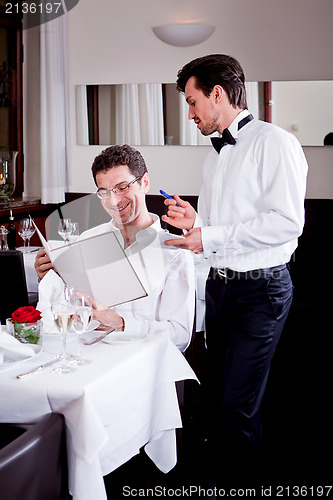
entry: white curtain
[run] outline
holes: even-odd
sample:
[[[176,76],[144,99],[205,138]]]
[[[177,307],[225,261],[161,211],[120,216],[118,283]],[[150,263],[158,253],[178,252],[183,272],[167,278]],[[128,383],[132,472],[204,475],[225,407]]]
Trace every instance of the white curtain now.
[[[140,124],[139,115],[138,88],[138,84],[124,84],[116,87],[116,144],[141,144]]]
[[[139,84],[139,98],[140,120],[140,124],[142,144],[147,145],[164,145],[164,132],[163,109],[162,84],[148,83],[146,84]]]
[[[68,38],[67,13],[40,26],[40,71],[41,111],[40,115],[41,123],[41,199],[42,203],[57,203],[65,201],[65,193],[69,188],[69,117],[68,94],[68,56]]]
[[[164,145],[163,111],[162,88],[161,84],[125,84],[116,86],[116,143],[121,144],[126,143],[136,145]]]
[[[78,145],[89,145],[89,137],[88,118],[87,95],[87,89],[86,85],[76,85],[76,119],[77,141]]]

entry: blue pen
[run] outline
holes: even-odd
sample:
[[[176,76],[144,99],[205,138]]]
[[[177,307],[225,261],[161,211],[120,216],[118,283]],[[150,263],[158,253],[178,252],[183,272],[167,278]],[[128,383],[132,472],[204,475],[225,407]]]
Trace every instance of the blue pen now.
[[[161,190],[160,189],[160,194],[164,197],[168,199],[175,199],[170,195],[165,192],[166,191]],[[176,205],[179,206],[180,206],[178,202]]]

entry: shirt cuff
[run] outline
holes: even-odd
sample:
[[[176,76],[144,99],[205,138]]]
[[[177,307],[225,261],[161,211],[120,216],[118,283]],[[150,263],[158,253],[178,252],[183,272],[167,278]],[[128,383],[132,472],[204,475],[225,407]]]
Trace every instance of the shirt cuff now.
[[[200,227],[204,226],[203,225],[203,221],[197,212],[196,217],[194,223],[193,228]]]
[[[136,332],[143,333],[144,328],[143,327],[144,323],[135,319],[134,319],[133,315],[131,315],[121,314],[124,320],[125,324],[124,332]]]
[[[213,253],[217,253],[221,254],[224,253],[225,239],[226,241],[225,233],[222,226],[203,226],[201,228],[202,242],[205,255],[206,254]]]

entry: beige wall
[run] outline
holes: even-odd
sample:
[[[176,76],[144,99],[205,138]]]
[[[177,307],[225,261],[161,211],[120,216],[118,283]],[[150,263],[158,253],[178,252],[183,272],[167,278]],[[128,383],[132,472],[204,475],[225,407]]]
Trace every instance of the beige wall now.
[[[75,84],[141,82],[174,82],[179,69],[189,60],[202,55],[219,52],[227,53],[237,58],[243,66],[248,80],[333,80],[332,54],[333,38],[332,22],[333,14],[333,0],[232,0],[146,0],[124,0],[118,3],[108,0],[80,0],[79,4],[69,13],[69,62],[71,137],[72,191],[90,191],[94,189],[90,174],[90,166],[93,159],[101,150],[101,146],[80,146],[76,145],[75,100]],[[197,194],[201,183],[201,165],[208,147],[170,146],[166,147],[140,146],[140,150],[146,159],[152,180],[151,193],[157,193],[160,188],[184,194]],[[333,198],[333,149],[321,147],[305,147],[305,152],[310,166],[307,196],[314,198]],[[187,21],[216,25],[216,30],[210,39],[196,46],[180,48],[168,45],[156,38],[152,31],[151,26]],[[308,96],[318,100],[318,106],[325,105],[318,96]]]

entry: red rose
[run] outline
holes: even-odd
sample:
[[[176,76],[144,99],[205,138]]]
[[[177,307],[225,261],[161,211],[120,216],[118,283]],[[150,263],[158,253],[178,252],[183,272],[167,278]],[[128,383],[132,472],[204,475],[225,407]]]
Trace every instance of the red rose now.
[[[23,323],[28,323],[37,322],[40,318],[41,320],[41,312],[37,310],[32,306],[25,306],[19,308],[15,311],[12,313],[11,318],[12,322]]]

